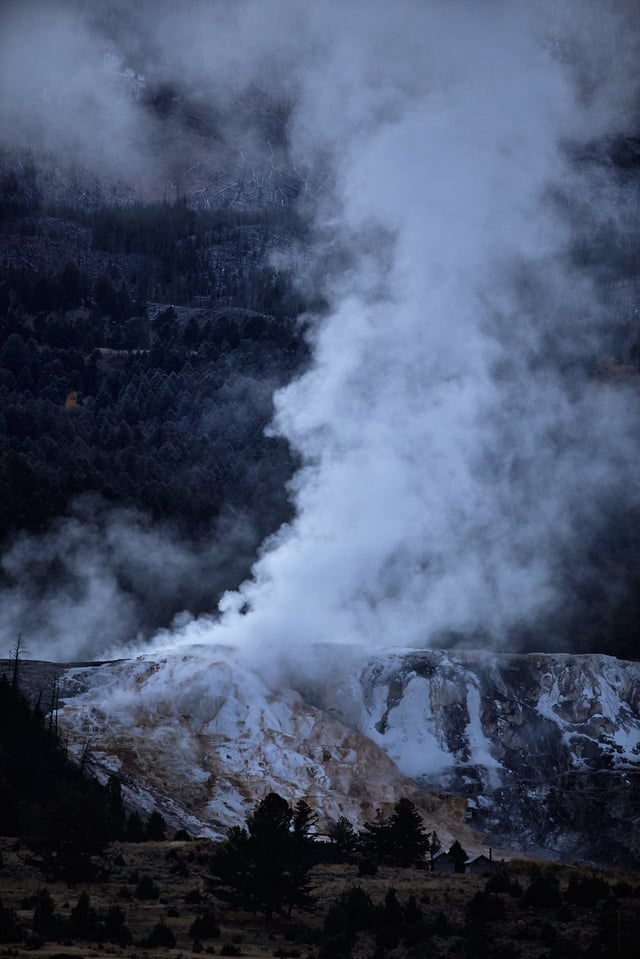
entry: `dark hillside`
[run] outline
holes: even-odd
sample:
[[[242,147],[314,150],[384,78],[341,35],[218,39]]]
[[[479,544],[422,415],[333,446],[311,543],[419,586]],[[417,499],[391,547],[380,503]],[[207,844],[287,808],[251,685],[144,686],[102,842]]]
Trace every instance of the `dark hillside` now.
[[[187,567],[152,599],[148,577],[142,584],[139,571],[116,569],[117,587],[137,610],[126,631],[154,631],[187,607],[193,614],[214,609],[219,593],[238,585],[247,575],[260,542],[292,516],[286,486],[297,465],[285,441],[264,435],[273,414],[273,393],[303,369],[309,357],[299,317],[306,307],[286,274],[269,266],[268,253],[284,242],[304,242],[303,228],[293,213],[193,210],[181,204],[48,208],[38,193],[35,166],[23,166],[6,174],[0,183],[0,539],[6,554],[23,534],[58,535],[66,516],[85,530],[84,540],[108,545],[113,519],[149,538],[155,528],[176,544]],[[0,590],[20,589],[36,606],[42,595],[85,589],[68,568],[58,546],[26,552],[17,544],[20,560],[5,559],[0,570]],[[222,560],[211,557],[212,544],[226,540]]]
[[[55,726],[55,709],[51,712],[52,703],[31,703],[21,692],[19,686],[9,681],[5,675],[0,675],[0,835],[27,837],[43,841],[78,843],[88,852],[123,833],[125,814],[118,788],[104,788],[84,770],[68,758]]]

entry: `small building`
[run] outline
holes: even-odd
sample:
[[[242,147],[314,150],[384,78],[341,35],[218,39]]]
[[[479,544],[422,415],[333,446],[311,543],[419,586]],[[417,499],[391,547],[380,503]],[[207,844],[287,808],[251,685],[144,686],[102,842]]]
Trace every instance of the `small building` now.
[[[455,873],[455,861],[449,852],[442,851],[431,860],[431,871],[441,873]]]
[[[465,872],[473,875],[480,876],[485,875],[491,872],[493,867],[492,857],[481,854],[475,857],[469,858],[465,863]]]

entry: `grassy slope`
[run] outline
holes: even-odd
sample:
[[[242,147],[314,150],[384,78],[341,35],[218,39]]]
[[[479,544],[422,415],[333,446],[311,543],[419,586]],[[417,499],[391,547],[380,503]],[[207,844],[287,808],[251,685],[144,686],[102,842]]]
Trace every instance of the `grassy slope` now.
[[[16,908],[21,924],[30,929],[34,907],[23,908],[26,899],[46,884],[58,912],[66,918],[84,890],[98,912],[116,903],[122,907],[135,944],[163,918],[176,936],[175,948],[142,949],[138,946],[99,945],[78,940],[59,943],[46,942],[36,953],[41,956],[178,956],[192,953],[193,942],[188,929],[206,900],[206,859],[211,847],[207,842],[180,843],[114,844],[109,851],[110,866],[107,880],[79,885],[71,890],[63,882],[51,882],[21,860],[26,851],[11,839],[1,839],[0,898],[5,906]],[[321,865],[314,870],[314,893],[316,901],[313,911],[278,921],[269,932],[260,917],[234,912],[210,899],[221,928],[220,938],[203,941],[205,955],[213,948],[219,956],[224,943],[234,943],[244,956],[260,959],[277,953],[310,957],[322,953],[323,939],[321,931],[328,908],[342,892],[357,885],[364,889],[376,904],[382,904],[389,887],[395,888],[401,905],[413,894],[427,922],[432,922],[441,911],[448,918],[449,932],[412,947],[406,943],[378,954],[401,958],[483,954],[469,946],[469,930],[465,919],[467,904],[485,885],[485,877],[431,874],[413,869],[381,868],[375,877],[359,878],[356,865]],[[477,941],[491,944],[490,956],[531,957],[585,955],[589,945],[598,936],[607,913],[602,901],[592,908],[574,906],[548,909],[523,907],[522,900],[502,894],[506,912],[504,920],[483,923],[476,936]],[[610,870],[597,872],[612,885],[625,879],[632,887],[632,896],[618,897],[615,909],[620,911],[622,955],[628,955],[640,931],[637,919],[640,874]],[[589,868],[537,864],[523,860],[510,863],[509,870],[525,890],[536,868],[556,876],[564,892],[571,875],[594,875]],[[138,876],[151,875],[161,889],[158,900],[140,901],[133,896]],[[364,959],[375,954],[375,938],[372,933],[360,933],[352,953],[353,959]],[[34,952],[18,944],[0,946],[0,955],[25,956]],[[591,955],[617,955],[616,936]],[[185,896],[195,889],[202,890],[203,904],[185,903]],[[124,886],[132,893],[131,901],[119,897]]]

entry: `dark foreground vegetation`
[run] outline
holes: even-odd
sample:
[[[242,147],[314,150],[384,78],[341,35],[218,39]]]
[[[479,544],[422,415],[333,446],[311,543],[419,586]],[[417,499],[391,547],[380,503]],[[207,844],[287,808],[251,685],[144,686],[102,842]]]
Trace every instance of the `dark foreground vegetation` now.
[[[268,916],[249,900],[223,898],[211,876],[225,847],[208,841],[114,842],[106,848],[101,876],[70,885],[35,864],[23,840],[0,839],[0,955],[84,956],[113,955],[127,956],[208,954],[253,957],[301,957],[319,959],[416,959],[461,956],[506,959],[566,959],[570,957],[636,957],[640,933],[638,925],[639,875],[521,861],[497,864],[493,873],[482,876],[437,873],[382,864],[374,875],[363,875],[356,862],[319,862],[309,870],[306,900],[288,905]]]

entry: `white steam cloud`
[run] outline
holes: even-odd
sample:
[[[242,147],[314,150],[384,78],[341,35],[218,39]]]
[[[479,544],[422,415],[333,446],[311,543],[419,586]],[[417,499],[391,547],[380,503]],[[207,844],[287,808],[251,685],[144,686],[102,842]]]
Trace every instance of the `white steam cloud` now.
[[[298,518],[264,546],[250,582],[223,599],[220,623],[197,623],[158,639],[158,645],[226,641],[271,650],[327,641],[380,645],[427,645],[454,631],[484,636],[504,645],[522,624],[536,622],[563,602],[563,568],[582,559],[588,538],[612,504],[634,501],[639,424],[637,388],[594,384],[593,358],[609,350],[611,305],[602,284],[571,256],[572,246],[617,216],[624,225],[624,204],[605,164],[577,165],[573,147],[626,130],[633,116],[638,25],[632,5],[601,0],[525,2],[518,0],[418,0],[303,3],[277,1],[167,5],[167,17],[150,17],[154,4],[141,4],[135,19],[141,46],[129,55],[152,56],[156,74],[194,84],[271,82],[295,102],[288,130],[290,149],[299,167],[329,164],[333,189],[316,214],[316,253],[299,282],[313,283],[331,307],[314,325],[314,363],[303,377],[278,394],[274,428],[302,454],[304,466],[292,483]],[[101,37],[86,13],[80,33],[60,19],[48,62],[60,76],[63,48],[74,51],[73,79],[59,87],[63,114],[80,136],[99,114],[101,149],[110,168],[126,171],[145,163],[145,127],[105,91],[84,110],[82,97]],[[38,104],[37,120],[48,139],[64,127],[52,122],[28,81],[21,103]],[[11,63],[22,53],[4,34],[14,60],[3,54],[3,82],[17,83]],[[114,3],[110,23],[117,43],[125,35],[123,6]]]
[[[334,640],[369,644],[428,644],[441,635],[461,631],[507,643],[512,630],[562,603],[559,556],[573,553],[582,561],[581,539],[613,502],[630,499],[637,454],[638,398],[624,389],[597,388],[589,377],[589,361],[608,316],[591,278],[573,266],[567,251],[572,238],[565,207],[551,199],[555,190],[571,201],[592,191],[563,146],[602,135],[629,119],[612,112],[611,92],[623,89],[615,69],[586,91],[583,68],[595,62],[601,40],[623,42],[615,5],[582,4],[594,18],[587,30],[570,5],[502,3],[366,5],[350,4],[346,24],[331,4],[324,6],[325,58],[307,73],[298,118],[302,141],[328,138],[335,159],[337,187],[327,231],[363,248],[352,269],[326,285],[333,310],[317,331],[314,367],[278,397],[276,427],[301,451],[307,465],[295,480],[298,519],[264,553],[249,583],[223,601],[223,624],[230,637],[265,645]],[[592,218],[606,217],[613,196],[604,189]],[[620,45],[618,65],[628,66],[627,51]],[[376,234],[386,256],[376,255]]]
[[[76,500],[68,515],[55,521],[45,534],[20,534],[0,558],[3,586],[0,590],[0,642],[6,651],[14,647],[17,636],[22,635],[24,652],[29,658],[62,661],[110,658],[136,640],[139,646],[155,632],[158,622],[188,622],[184,609],[207,609],[212,594],[219,593],[232,576],[239,583],[257,546],[257,534],[248,519],[223,511],[207,543],[195,544],[178,535],[169,523],[153,523],[149,517],[135,509],[113,509],[98,497],[86,496]]]

